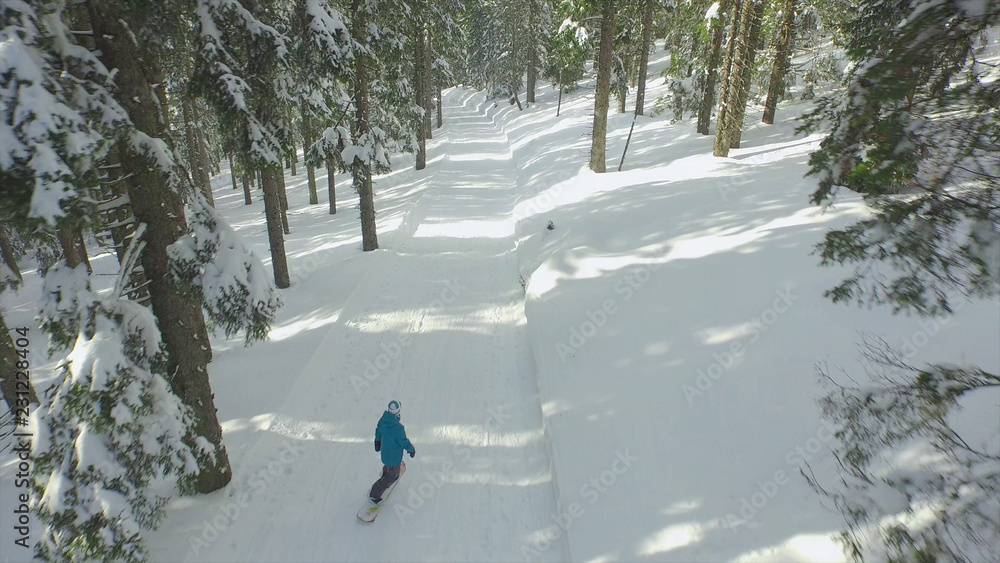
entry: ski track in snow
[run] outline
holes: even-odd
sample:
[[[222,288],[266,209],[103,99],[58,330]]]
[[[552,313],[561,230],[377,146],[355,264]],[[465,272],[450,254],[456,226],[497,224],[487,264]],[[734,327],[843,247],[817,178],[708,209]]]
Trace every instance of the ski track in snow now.
[[[184,542],[184,561],[304,561],[525,560],[522,548],[550,523],[556,507],[532,356],[525,329],[523,302],[513,239],[514,168],[508,139],[488,118],[463,105],[449,108],[451,119],[438,150],[446,156],[428,167],[430,180],[408,211],[398,232],[385,237],[368,270],[347,301],[339,317],[310,358],[290,363],[302,367],[282,408],[256,432],[256,441],[234,463],[234,481],[217,505],[234,507],[241,498],[250,498],[232,521],[220,517],[218,539],[195,548]],[[382,466],[372,446],[375,424],[391,397],[402,400],[402,420],[418,453],[375,524],[358,523],[354,516]],[[541,555],[550,561],[569,558],[561,539]],[[202,519],[174,531],[204,536]],[[270,465],[279,476],[270,483],[252,477]],[[175,535],[174,549],[182,548]]]

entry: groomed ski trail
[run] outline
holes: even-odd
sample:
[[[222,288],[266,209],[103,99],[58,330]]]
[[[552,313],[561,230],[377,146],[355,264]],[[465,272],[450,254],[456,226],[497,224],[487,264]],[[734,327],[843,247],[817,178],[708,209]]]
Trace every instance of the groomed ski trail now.
[[[184,554],[173,552],[172,560],[201,561],[520,561],[532,550],[533,560],[567,560],[565,537],[546,542],[540,538],[553,526],[556,502],[532,356],[528,342],[514,244],[515,171],[508,139],[489,119],[466,106],[463,90],[453,90],[445,97],[447,126],[436,131],[437,147],[427,171],[430,179],[398,231],[380,240],[383,248],[365,256],[373,262],[327,335],[311,358],[289,358],[289,374],[291,390],[279,413],[258,417],[255,443],[234,458],[234,482],[214,500],[219,515],[206,535],[204,514],[176,530],[192,536],[170,540],[177,549],[184,543]],[[418,452],[378,520],[372,524],[359,523],[354,516],[382,466],[372,444],[375,423],[392,397],[402,402],[402,421]],[[337,275],[335,266],[312,275]]]

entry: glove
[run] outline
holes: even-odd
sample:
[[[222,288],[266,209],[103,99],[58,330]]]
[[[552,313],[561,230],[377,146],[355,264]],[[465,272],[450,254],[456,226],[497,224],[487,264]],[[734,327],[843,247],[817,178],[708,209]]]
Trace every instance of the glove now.
[[[374,443],[374,447],[376,452],[380,452],[381,446],[381,441],[379,440],[375,440]]]
[[[415,449],[414,449],[409,452],[410,457],[413,458],[415,455]]]

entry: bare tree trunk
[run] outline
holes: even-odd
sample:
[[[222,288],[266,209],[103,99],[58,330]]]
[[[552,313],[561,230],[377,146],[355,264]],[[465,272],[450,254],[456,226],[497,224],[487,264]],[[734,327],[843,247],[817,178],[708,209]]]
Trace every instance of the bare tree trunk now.
[[[186,99],[181,102],[182,114],[185,124],[185,137],[188,151],[188,160],[190,171],[192,181],[211,203],[211,193],[210,189],[206,192],[205,186],[203,182],[202,165],[200,146],[201,145],[194,126],[195,116],[192,100]]]
[[[641,49],[639,60],[639,69],[637,75],[636,107],[635,112],[636,115],[644,115],[644,106],[650,44],[652,35],[653,15],[653,8],[654,0],[645,0],[642,25],[643,25]]]
[[[429,140],[433,138],[433,123],[432,119],[433,109],[432,82],[434,57],[433,44],[430,32],[425,32],[426,42],[424,65],[425,63],[423,91],[424,123],[426,138]]]
[[[19,269],[15,256],[12,244],[11,243],[7,236],[4,228],[0,228],[0,255],[7,266],[12,271],[19,281],[23,281],[23,277]]]
[[[613,51],[613,41],[615,30],[615,9],[614,0],[602,0],[602,9],[601,35],[598,56],[598,64],[594,116],[592,132],[592,143],[589,166],[594,172],[603,173],[606,169],[606,143],[607,121],[610,92],[610,79]]]
[[[284,239],[280,190],[281,192],[280,177],[284,171],[278,166],[270,168],[261,171],[261,176],[264,189],[264,205],[275,284],[279,288],[287,288],[291,285],[284,244]]]
[[[332,159],[327,159],[326,164],[328,179],[328,188],[329,210],[329,214],[337,214],[336,204],[335,177],[335,165]]]
[[[742,63],[742,72],[732,116],[733,120],[730,131],[730,148],[739,148],[747,105],[752,84],[752,78],[756,54],[759,43],[760,32],[765,5],[765,0],[757,0],[752,8],[747,12],[751,19],[749,23],[749,33],[747,37],[747,47],[744,53],[744,59]]]
[[[147,243],[140,259],[149,283],[151,303],[166,351],[167,371],[172,389],[193,414],[193,431],[185,440],[193,448],[197,441],[210,443],[212,456],[202,456],[194,489],[205,494],[222,488],[231,480],[232,474],[214,404],[207,367],[211,357],[211,348],[200,303],[190,296],[176,290],[171,286],[170,263],[166,248],[187,231],[181,193],[168,185],[169,177],[144,154],[130,154],[121,159],[128,179],[127,186],[136,220],[148,225],[143,240]],[[87,0],[94,38],[102,63],[108,68],[117,69],[114,80],[118,89],[118,100],[136,128],[152,138],[170,142],[162,100],[154,92],[153,84],[163,84],[154,60],[139,58],[130,32],[124,23],[129,13],[120,2],[109,0]],[[135,150],[124,143],[118,143],[123,150]]]
[[[196,153],[196,142],[193,123],[194,118],[190,100],[184,99],[181,104],[182,113],[182,117],[184,121],[184,127],[188,161],[191,176],[193,181],[197,184],[200,176],[198,170],[198,161]]]
[[[234,191],[238,189],[237,181],[234,166],[234,159],[231,153],[227,155],[230,166],[232,186]]]
[[[716,142],[718,142],[718,131],[727,117],[729,108],[728,101],[729,92],[732,82],[730,75],[736,59],[736,45],[740,30],[741,16],[745,7],[745,3],[751,0],[735,0],[735,4],[731,15],[727,15],[727,22],[730,28],[729,36],[726,48],[726,54],[721,75],[719,102],[719,107],[716,126]],[[712,154],[718,155],[714,149]],[[728,149],[724,152],[728,156]]]
[[[561,103],[563,92],[563,87],[561,78],[562,76],[562,69],[560,69],[558,78],[559,86],[559,90],[557,106],[557,112],[556,117],[559,117],[561,109]]]
[[[77,251],[82,261],[86,266],[88,273],[93,273],[93,269],[90,263],[85,243],[82,235],[78,231],[75,238],[74,243],[77,247]]]
[[[279,166],[277,171],[275,172],[277,180],[281,214],[280,212],[281,223],[284,234],[290,234],[290,227],[287,215],[287,212],[289,208],[287,196],[287,192],[284,177],[283,169]]]
[[[362,228],[363,251],[371,251],[378,248],[373,191],[370,164],[356,157],[351,165],[354,187],[359,196]],[[370,132],[369,113],[368,55],[360,51],[355,57],[355,98],[357,138]],[[357,44],[366,45],[368,23],[366,3],[362,0],[351,0],[351,9],[353,16],[352,37]]]
[[[532,1],[528,1],[528,30],[529,36],[527,40],[528,48],[528,54],[526,86],[526,103],[530,104],[535,102],[535,91],[537,79],[538,54],[537,40],[535,36],[536,19],[535,8],[535,3]]]
[[[709,53],[704,77],[705,87],[699,109],[697,125],[697,132],[704,135],[708,135],[710,131],[711,114],[715,104],[715,91],[719,76],[718,68],[721,62],[723,41],[725,29],[725,18],[729,18],[728,10],[732,4],[732,0],[721,0],[720,6],[715,19],[712,23],[712,39],[709,46]]]
[[[442,127],[443,123],[442,95],[442,90],[441,85],[442,84],[438,83],[436,88],[437,92],[436,96],[437,100],[437,128]]]
[[[206,142],[203,135],[202,127],[196,127],[195,129],[199,155],[200,169],[200,184],[208,202],[213,208],[215,204],[213,192],[212,193],[211,179],[209,169],[209,160],[207,154]]]
[[[303,155],[307,154],[310,147],[314,141],[312,130],[312,120],[307,107],[303,104],[301,111],[302,117],[300,130],[303,140]],[[319,204],[317,187],[315,175],[315,169],[313,165],[307,164],[307,172],[309,195],[309,204],[314,205]],[[294,170],[294,159],[292,166]]]
[[[776,48],[776,52],[771,74],[762,122],[766,124],[773,124],[778,99],[783,96],[785,89],[785,78],[790,64],[790,51],[789,47],[792,39],[795,14],[795,0],[785,0],[782,12],[782,23]]]
[[[10,331],[6,324],[1,310],[0,313],[0,394],[9,406],[10,411],[15,413],[15,423],[19,425],[26,425],[27,408],[31,404],[40,404],[33,386],[30,381],[30,371],[27,367],[29,360],[18,354],[18,348],[15,341],[19,335]],[[27,348],[21,347],[22,351]]]
[[[245,205],[251,205],[252,203],[251,190],[250,183],[250,178],[247,174],[242,177],[242,181],[245,203]]]
[[[720,157],[727,157],[731,147],[732,131],[735,122],[734,117],[743,75],[743,65],[747,61],[746,52],[750,46],[748,41],[751,24],[755,10],[754,0],[743,0],[738,20],[734,20],[731,49],[731,55],[727,64],[728,70],[724,74],[722,106],[719,113],[714,144],[713,155]]]
[[[428,119],[424,89],[426,84],[425,75],[427,68],[425,61],[427,57],[423,26],[421,19],[418,15],[415,19],[415,37],[413,42],[414,50],[414,69],[415,75],[414,79],[416,104],[424,109],[425,116],[421,120],[417,135],[418,145],[415,160],[415,170],[423,170],[426,166],[426,144],[427,136],[426,117]]]

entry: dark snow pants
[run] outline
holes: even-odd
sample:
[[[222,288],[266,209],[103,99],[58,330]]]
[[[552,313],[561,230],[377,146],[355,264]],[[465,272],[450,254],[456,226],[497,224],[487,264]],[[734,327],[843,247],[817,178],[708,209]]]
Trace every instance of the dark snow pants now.
[[[381,500],[383,492],[396,481],[397,481],[400,475],[400,466],[391,467],[383,466],[381,477],[373,485],[370,492],[370,497],[377,500]]]

